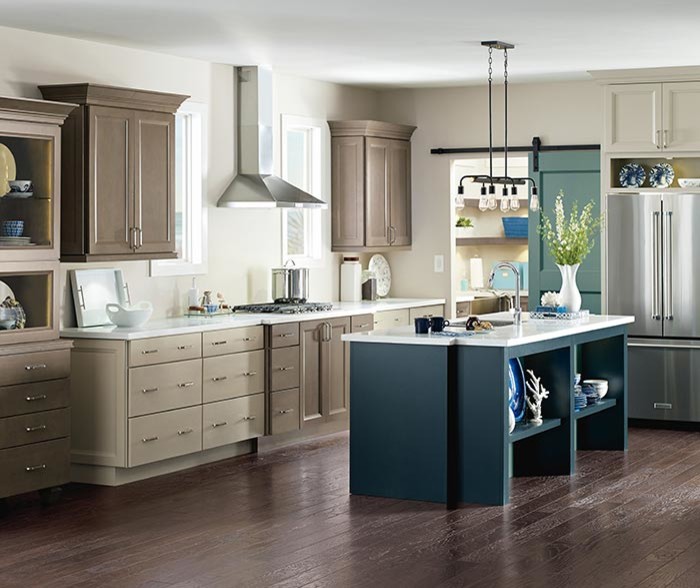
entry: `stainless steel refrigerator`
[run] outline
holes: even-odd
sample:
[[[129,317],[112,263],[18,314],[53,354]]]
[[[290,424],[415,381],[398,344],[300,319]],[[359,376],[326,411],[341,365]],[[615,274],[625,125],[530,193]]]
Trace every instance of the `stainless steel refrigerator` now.
[[[606,306],[608,314],[634,315],[637,321],[629,328],[629,418],[694,422],[700,422],[700,194],[640,192],[608,195],[606,225]]]

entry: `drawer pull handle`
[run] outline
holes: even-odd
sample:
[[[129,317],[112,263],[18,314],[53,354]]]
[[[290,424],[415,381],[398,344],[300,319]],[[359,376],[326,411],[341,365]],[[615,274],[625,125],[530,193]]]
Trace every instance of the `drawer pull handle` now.
[[[217,422],[212,424],[212,428],[216,428],[221,427],[228,425],[228,423],[227,421],[223,421],[221,422]]]
[[[244,419],[242,420],[247,421],[252,421],[256,420],[256,416],[246,416],[242,418]]]
[[[245,337],[241,339],[243,342],[249,342],[253,339],[250,337]]]
[[[176,348],[179,350],[184,350],[191,349],[192,347],[192,345],[181,345]]]
[[[212,377],[212,381],[217,382],[223,381],[227,380],[227,376],[220,376],[218,377]]]
[[[400,318],[396,317],[395,319],[394,317],[394,322],[399,322],[400,320]]]
[[[277,336],[281,338],[286,338],[294,336],[294,333],[281,333],[277,335]]]
[[[25,469],[26,472],[32,472],[36,471],[45,470],[46,468],[46,464],[41,464],[39,465],[27,466]]]
[[[44,394],[40,394],[42,395],[31,396],[27,396],[24,401],[30,402],[44,400],[48,399],[46,398],[48,397]]]
[[[141,392],[145,394],[155,392],[156,392],[160,389],[157,387],[153,387],[155,388],[150,388],[142,389]]]
[[[371,325],[368,323],[365,323],[357,325],[358,326],[356,327],[361,329],[369,327]]]
[[[654,409],[668,410],[672,410],[672,404],[670,403],[663,403],[655,402],[653,405]]]
[[[288,414],[294,412],[294,409],[284,409],[278,411],[278,414],[283,414],[281,415]]]
[[[190,381],[191,382],[178,383],[177,386],[179,388],[186,388],[194,386],[194,382]]]
[[[155,441],[156,441],[160,438],[157,436],[153,436],[151,437],[146,437],[141,439],[142,443],[147,443]]]
[[[36,370],[45,369],[47,368],[47,365],[42,363],[43,364],[38,364],[26,365],[25,368],[26,371],[32,371]]]
[[[220,341],[215,341],[210,344],[213,346],[227,345],[227,340],[224,340]]]
[[[186,428],[188,429],[178,430],[177,434],[180,436],[186,435],[192,433],[194,429],[190,428]]]
[[[158,353],[158,349],[151,349],[147,350],[142,350],[141,354],[145,355]]]
[[[277,368],[277,371],[285,372],[286,371],[290,371],[294,370],[294,366],[284,366]]]
[[[39,426],[27,427],[25,428],[26,432],[33,432],[42,431],[47,429],[47,425],[37,425]]]
[[[251,372],[245,372],[244,371],[243,376],[248,377],[252,377],[257,375],[257,372],[253,371]]]

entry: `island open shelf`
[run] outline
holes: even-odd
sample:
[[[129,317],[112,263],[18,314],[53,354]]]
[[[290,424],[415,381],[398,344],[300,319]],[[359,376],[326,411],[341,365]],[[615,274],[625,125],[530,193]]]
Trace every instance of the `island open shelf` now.
[[[608,399],[609,398],[604,398],[595,404],[586,406],[575,412],[574,418],[578,420],[614,407],[616,406],[617,402],[614,398]]]
[[[544,419],[542,424],[538,426],[525,422],[517,424],[513,432],[509,434],[509,441],[513,443],[545,432],[560,426],[561,424],[561,419]]]

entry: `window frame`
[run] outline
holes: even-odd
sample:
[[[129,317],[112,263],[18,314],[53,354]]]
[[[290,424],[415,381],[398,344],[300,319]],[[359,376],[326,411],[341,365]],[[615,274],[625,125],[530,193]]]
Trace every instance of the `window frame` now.
[[[186,159],[187,165],[184,171],[187,177],[187,183],[184,208],[185,214],[183,232],[186,236],[183,240],[183,256],[176,259],[150,261],[150,277],[164,276],[202,275],[208,273],[208,217],[206,203],[208,164],[208,106],[203,103],[187,101],[181,105],[175,116],[186,116],[188,121],[184,128],[189,136],[186,144],[188,152]],[[202,178],[199,183],[196,178]]]
[[[281,263],[291,260],[297,264],[309,267],[319,266],[323,265],[323,209],[298,208],[284,208],[282,212],[281,227]],[[288,131],[297,131],[301,130],[307,133],[310,139],[310,149],[307,142],[308,158],[308,169],[304,172],[307,176],[309,187],[307,191],[318,198],[328,201],[323,194],[328,173],[325,155],[329,147],[328,129],[326,120],[300,116],[283,114],[281,120],[280,148],[281,152],[281,177],[287,181],[288,174],[287,143],[286,139]],[[288,254],[288,218],[290,211],[301,210],[304,216],[305,240],[304,254]]]

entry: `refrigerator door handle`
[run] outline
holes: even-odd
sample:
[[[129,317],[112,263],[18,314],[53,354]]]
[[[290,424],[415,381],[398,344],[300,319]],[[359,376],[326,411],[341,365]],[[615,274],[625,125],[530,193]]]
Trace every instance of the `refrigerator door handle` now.
[[[665,211],[666,225],[663,230],[664,240],[663,248],[664,254],[663,262],[664,268],[664,287],[663,296],[664,320],[673,320],[673,280],[672,257],[672,211]]]
[[[660,219],[661,213],[655,210],[652,214],[652,250],[651,254],[652,260],[652,277],[651,281],[652,295],[652,313],[651,318],[654,320],[661,320],[660,303],[660,275],[660,251],[661,247],[660,238]]]

